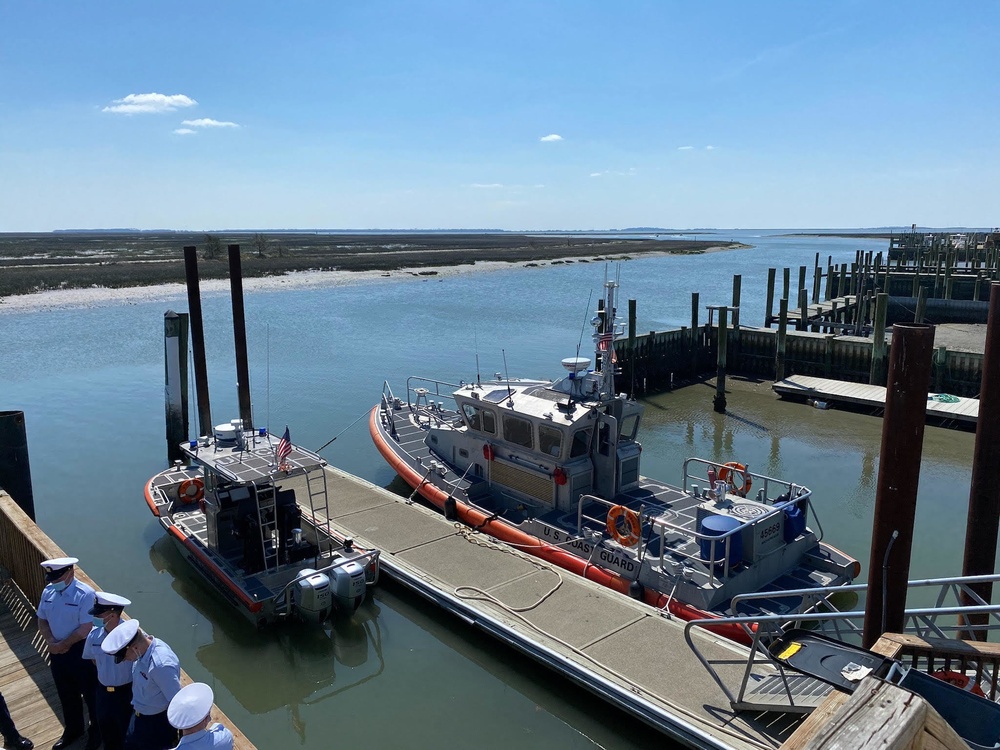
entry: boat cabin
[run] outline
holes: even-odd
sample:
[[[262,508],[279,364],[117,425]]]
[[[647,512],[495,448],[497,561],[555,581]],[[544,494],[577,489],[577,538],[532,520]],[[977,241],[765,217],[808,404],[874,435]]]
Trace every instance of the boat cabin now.
[[[610,498],[638,483],[641,446],[636,440],[643,408],[635,401],[601,392],[601,375],[588,370],[589,359],[571,358],[562,362],[570,374],[552,383],[523,380],[466,385],[453,393],[463,425],[459,430],[432,429],[428,438],[433,450],[446,456],[471,478],[479,478],[513,492],[544,511],[553,510],[572,511],[582,494],[597,494]]]

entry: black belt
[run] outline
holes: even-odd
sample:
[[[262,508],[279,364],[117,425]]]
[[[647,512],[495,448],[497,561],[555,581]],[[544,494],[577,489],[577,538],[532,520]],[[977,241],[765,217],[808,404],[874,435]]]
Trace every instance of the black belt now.
[[[134,712],[137,717],[143,717],[148,718],[163,714],[165,713],[166,709],[153,713],[143,713],[136,710]]]

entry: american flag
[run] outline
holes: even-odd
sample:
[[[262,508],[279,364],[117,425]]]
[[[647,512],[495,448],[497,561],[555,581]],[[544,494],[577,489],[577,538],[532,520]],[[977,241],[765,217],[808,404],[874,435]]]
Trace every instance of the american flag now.
[[[292,451],[292,445],[290,439],[290,434],[287,424],[284,433],[278,444],[276,451],[276,457],[279,470],[288,470],[289,466],[287,459],[290,455]]]
[[[611,350],[613,364],[617,362],[617,358],[616,353],[613,347],[613,335],[610,333],[602,333],[598,341],[598,348],[601,352]]]

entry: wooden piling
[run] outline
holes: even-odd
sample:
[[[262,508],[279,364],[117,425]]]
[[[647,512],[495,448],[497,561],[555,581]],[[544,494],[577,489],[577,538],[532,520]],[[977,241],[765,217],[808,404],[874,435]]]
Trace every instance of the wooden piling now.
[[[188,315],[168,310],[164,315],[165,395],[165,407],[167,454],[168,462],[183,460],[184,455],[180,445],[190,437],[188,421],[188,373],[187,362],[188,340]]]
[[[5,490],[25,514],[34,522],[35,514],[24,411],[12,410],[0,412],[0,490]]]
[[[732,338],[731,347],[733,351],[734,360],[739,356],[740,340],[740,312],[741,282],[742,276],[738,274],[733,276],[732,311]]]
[[[635,396],[635,388],[636,332],[636,299],[628,299],[628,357],[630,377],[630,388],[629,392],[630,396]]]
[[[881,385],[884,381],[884,371],[886,351],[885,336],[885,330],[889,295],[885,293],[878,293],[876,300],[876,308],[872,338],[872,353],[869,383],[875,385]]]
[[[691,298],[691,336],[690,340],[691,362],[691,370],[692,376],[697,375],[699,371],[698,360],[699,344],[699,328],[698,324],[699,292],[693,292]]]
[[[787,328],[787,322],[788,302],[787,298],[782,298],[779,302],[779,310],[778,329],[776,339],[775,370],[775,381],[779,381],[785,379],[785,352]]]
[[[249,371],[241,265],[240,248],[239,244],[230,244],[228,248],[235,348],[236,352],[237,384],[240,417],[244,430],[252,430],[253,426]]]
[[[199,436],[211,436],[213,427],[211,416],[204,332],[200,292],[200,286],[196,250],[196,246],[185,246],[183,250],[184,254],[186,283],[188,303],[197,407],[199,418]]]
[[[713,402],[713,409],[719,413],[726,413],[725,383],[726,377],[726,343],[727,321],[727,307],[719,307],[718,311],[719,315],[717,332],[718,330],[716,392]]]
[[[923,287],[920,287],[916,295],[917,299],[914,318],[914,323],[922,323],[925,321],[926,301],[927,290]]]
[[[768,274],[766,298],[766,313],[764,323],[764,327],[770,328],[773,318],[774,287],[776,276],[776,268],[768,268]]]
[[[800,318],[797,330],[803,331],[807,330],[808,317],[808,291],[803,287],[799,288],[798,296],[800,312]]]
[[[916,500],[924,431],[934,332],[933,326],[917,324],[897,324],[893,329],[877,486],[868,582],[868,590],[876,593],[867,599],[862,645],[870,648],[884,632],[903,632],[904,612],[911,553]]]

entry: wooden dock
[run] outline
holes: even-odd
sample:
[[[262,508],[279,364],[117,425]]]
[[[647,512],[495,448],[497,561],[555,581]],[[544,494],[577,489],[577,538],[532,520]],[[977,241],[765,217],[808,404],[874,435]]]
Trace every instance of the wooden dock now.
[[[873,410],[885,409],[886,397],[886,387],[796,375],[774,383],[771,388],[783,398],[846,404]],[[978,419],[979,399],[952,396],[931,393],[927,403],[927,419],[938,421],[951,421],[974,425]]]
[[[61,737],[63,730],[60,705],[49,666],[46,645],[38,631],[35,605],[45,585],[41,564],[42,560],[67,556],[16,504],[10,496],[0,489],[0,564],[3,568],[3,577],[0,581],[0,687],[19,732],[33,742],[36,748],[48,748]],[[255,745],[215,706],[212,716],[231,730],[235,740],[234,750],[255,750]],[[99,586],[78,566],[75,576],[100,591]],[[181,685],[189,684],[191,679],[181,670]],[[82,748],[86,738],[81,738],[70,749]]]

